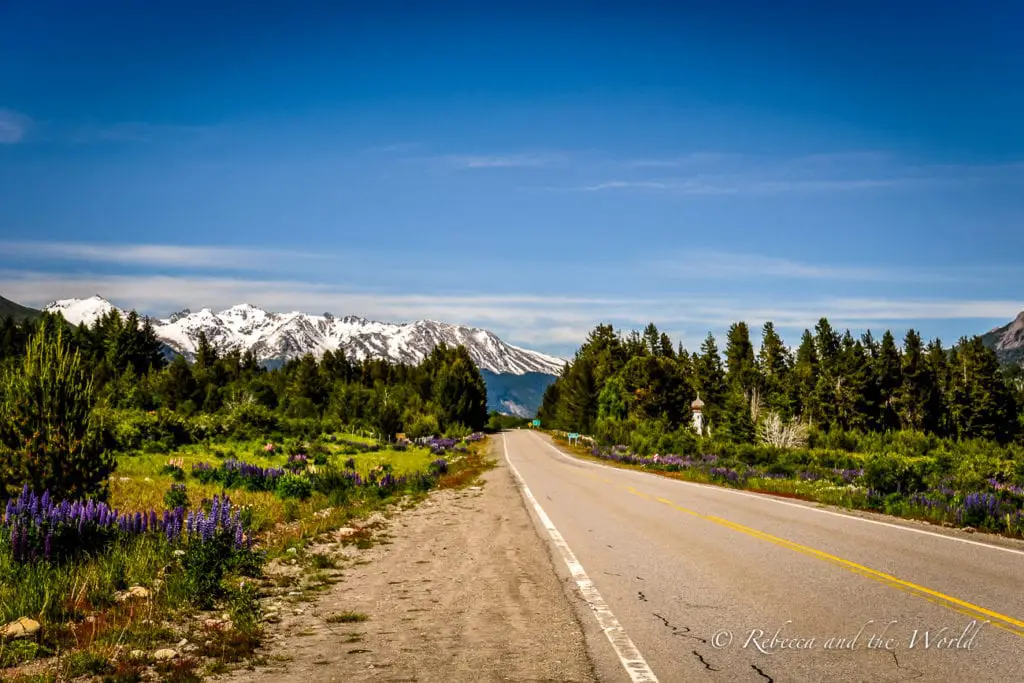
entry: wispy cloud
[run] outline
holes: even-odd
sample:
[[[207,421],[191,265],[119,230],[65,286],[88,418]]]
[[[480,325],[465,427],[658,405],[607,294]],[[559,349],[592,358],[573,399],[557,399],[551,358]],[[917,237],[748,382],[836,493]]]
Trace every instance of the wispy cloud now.
[[[175,267],[182,268],[244,269],[271,265],[283,259],[315,259],[320,260],[332,258],[330,254],[284,250],[243,248],[227,246],[188,246],[157,244],[110,244],[27,241],[0,241],[0,253],[12,258],[25,259],[29,258],[141,266]]]
[[[23,141],[34,123],[29,117],[8,109],[0,109],[0,144],[16,144]]]
[[[53,136],[65,138],[69,141],[76,144],[119,143],[146,143],[180,139],[212,134],[217,130],[218,126],[161,124],[128,121],[103,124],[86,124],[70,127],[62,131],[56,130]]]
[[[710,165],[741,161],[743,155],[726,152],[692,152],[687,154],[666,158],[648,158],[629,160],[626,165],[636,168],[674,168]]]
[[[144,276],[93,274],[59,274],[25,271],[0,271],[0,295],[24,304],[40,306],[54,299],[101,294],[123,307],[161,316],[185,307],[222,309],[244,301],[275,311],[332,312],[339,315],[353,314],[386,321],[433,319],[490,328],[509,341],[559,353],[568,345],[580,344],[597,322],[609,322],[619,327],[638,329],[649,321],[682,337],[684,344],[694,347],[709,330],[720,334],[729,324],[743,319],[756,329],[770,319],[795,343],[798,332],[825,316],[841,329],[883,328],[946,320],[1010,320],[1024,308],[1024,300],[1001,299],[853,298],[811,298],[780,303],[750,296],[738,297],[692,295],[677,297],[582,297],[524,294],[438,294],[359,291],[340,285],[290,280],[194,276]]]
[[[370,147],[366,150],[368,153],[379,154],[396,154],[416,151],[422,147],[422,143],[418,142],[397,142]]]
[[[569,189],[590,192],[617,190],[647,190],[676,195],[755,195],[767,196],[796,193],[852,192],[865,190],[907,188],[960,181],[926,177],[827,179],[799,179],[759,180],[737,176],[709,176],[700,175],[687,178],[668,178],[644,180],[631,180],[615,179]]]
[[[790,259],[756,254],[726,252],[710,250],[692,250],[675,254],[670,257],[643,264],[642,268],[666,277],[681,279],[720,280],[744,280],[770,278],[802,280],[873,282],[956,282],[964,279],[957,272],[926,270],[904,266],[881,267],[875,266],[857,266],[829,263],[808,263]]]
[[[439,158],[444,163],[455,168],[468,169],[530,167],[541,167],[561,162],[567,159],[565,154],[549,152],[543,153],[482,154],[465,154],[445,155]]]

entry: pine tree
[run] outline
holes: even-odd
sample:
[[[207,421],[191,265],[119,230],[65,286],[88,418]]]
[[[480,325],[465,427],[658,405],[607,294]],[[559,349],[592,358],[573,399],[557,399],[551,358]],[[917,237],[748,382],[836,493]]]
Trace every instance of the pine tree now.
[[[758,358],[758,368],[763,379],[762,402],[769,410],[779,413],[783,419],[788,419],[792,414],[792,406],[789,391],[791,364],[788,350],[776,331],[772,322],[768,321],[764,324],[762,332],[762,342]]]
[[[727,368],[726,380],[728,384],[739,389],[741,393],[749,397],[750,393],[760,385],[759,376],[756,364],[753,346],[750,339],[748,326],[743,322],[732,324],[728,331],[725,353]]]
[[[793,395],[792,402],[795,407],[795,414],[799,415],[813,425],[819,418],[818,406],[815,401],[815,389],[817,385],[819,372],[817,352],[815,348],[814,338],[809,330],[805,330],[803,334],[797,351],[792,374],[793,379],[792,386]]]
[[[951,433],[947,398],[950,384],[949,359],[940,339],[935,339],[926,346],[925,362],[934,382],[934,393],[932,397],[933,403],[929,410],[930,415],[928,428],[945,437]]]
[[[595,378],[593,361],[588,356],[578,353],[570,367],[560,394],[560,408],[557,419],[559,425],[568,430],[586,434],[592,433],[597,414],[600,388]]]
[[[870,367],[865,349],[860,341],[854,339],[848,329],[842,337],[835,374],[835,391],[833,400],[835,405],[835,425],[844,430],[862,430],[867,428],[868,423],[864,400],[866,387],[871,381]]]
[[[901,358],[891,331],[887,330],[883,335],[879,349],[878,357],[875,363],[875,382],[878,388],[879,404],[878,426],[884,431],[899,429],[900,424],[897,408],[897,395],[902,383]]]
[[[72,349],[66,331],[43,326],[31,337],[21,366],[5,370],[0,382],[0,487],[19,487],[24,484],[38,493],[48,490],[53,498],[107,497],[107,478],[116,469],[116,458],[103,450],[92,423],[92,409],[95,401],[91,379],[78,351]]]
[[[897,408],[901,423],[904,428],[921,431],[927,430],[932,431],[936,428],[939,416],[936,412],[938,408],[938,387],[936,379],[927,362],[924,349],[920,335],[914,329],[909,329],[905,335],[902,359],[902,384],[897,393]]]
[[[702,344],[701,350],[694,363],[695,377],[701,397],[705,404],[705,414],[709,421],[715,420],[722,415],[725,408],[725,399],[727,392],[726,376],[714,336],[709,333]]]

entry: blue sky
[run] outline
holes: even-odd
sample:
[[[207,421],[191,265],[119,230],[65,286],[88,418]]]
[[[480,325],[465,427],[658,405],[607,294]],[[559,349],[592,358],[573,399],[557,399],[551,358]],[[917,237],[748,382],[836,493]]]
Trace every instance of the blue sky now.
[[[166,3],[6,1],[0,10],[0,295],[28,304],[96,293],[152,314],[249,302],[273,310],[327,311],[395,321],[426,317],[488,327],[512,342],[567,356],[598,321],[629,327],[653,321],[689,347],[740,318],[755,326],[772,318],[791,343],[822,314],[852,330],[913,327],[948,341],[1001,324],[1023,309],[1024,195],[1024,46],[1018,38],[1024,10],[1019,2],[927,3],[911,2],[520,3],[408,4],[380,2],[356,10],[343,3]]]

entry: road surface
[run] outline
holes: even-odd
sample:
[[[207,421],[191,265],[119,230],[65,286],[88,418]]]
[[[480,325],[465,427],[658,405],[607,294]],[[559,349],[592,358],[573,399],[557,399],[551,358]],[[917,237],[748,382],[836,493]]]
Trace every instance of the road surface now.
[[[499,446],[516,477],[539,534],[549,542],[553,558],[577,608],[596,675],[603,681],[907,681],[1024,681],[1024,544],[991,545],[978,536],[947,534],[901,523],[878,523],[793,501],[678,481],[640,472],[611,468],[565,455],[537,431],[506,431]]]

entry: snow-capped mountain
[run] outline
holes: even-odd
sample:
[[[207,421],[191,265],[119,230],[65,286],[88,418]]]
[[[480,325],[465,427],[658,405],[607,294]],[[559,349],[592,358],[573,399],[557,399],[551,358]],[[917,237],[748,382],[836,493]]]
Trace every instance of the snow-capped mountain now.
[[[487,330],[428,320],[400,324],[376,322],[353,316],[337,317],[330,314],[312,315],[299,312],[271,313],[250,304],[240,304],[219,312],[206,308],[196,312],[183,310],[165,319],[150,319],[158,338],[175,351],[191,359],[195,351],[200,332],[205,332],[208,339],[220,350],[252,350],[261,362],[296,358],[310,352],[319,358],[325,351],[342,349],[349,358],[381,358],[400,363],[416,364],[421,361],[441,342],[451,346],[464,345],[479,368],[495,373],[522,375],[528,373],[559,374],[566,361],[559,358],[507,344]],[[66,299],[50,303],[43,310],[60,313],[72,324],[89,324],[110,311],[126,313],[98,295],[85,299]]]

